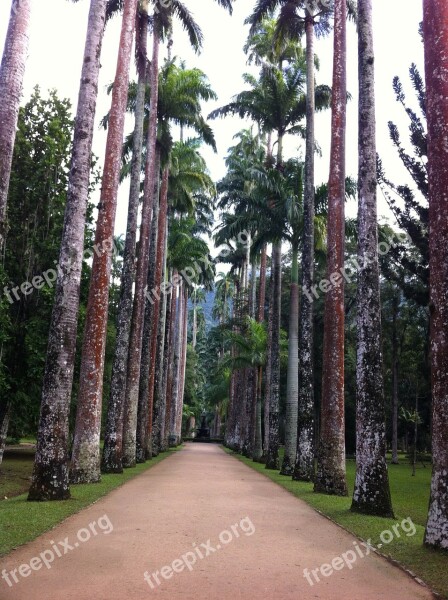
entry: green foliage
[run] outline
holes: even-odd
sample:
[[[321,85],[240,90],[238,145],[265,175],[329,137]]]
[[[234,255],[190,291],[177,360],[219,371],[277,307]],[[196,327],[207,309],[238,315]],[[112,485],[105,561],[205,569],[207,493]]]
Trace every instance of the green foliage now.
[[[37,86],[30,100],[20,111],[13,161],[8,203],[7,224],[8,229],[5,256],[4,269],[11,301],[8,307],[10,324],[4,350],[5,383],[9,391],[8,395],[13,404],[13,414],[10,429],[12,435],[20,436],[33,431],[37,420],[40,400],[40,389],[45,361],[46,345],[54,291],[52,284],[45,283],[41,289],[32,286],[25,294],[20,289],[21,285],[51,269],[50,279],[54,280],[55,266],[58,260],[67,190],[73,124],[69,100],[60,100],[55,91],[51,91],[47,98],[43,98]]]
[[[41,95],[40,89],[36,87],[29,101],[20,111],[13,159],[11,180],[8,199],[7,224],[8,229],[4,263],[0,275],[3,291],[0,303],[0,315],[3,352],[0,385],[3,391],[2,398],[12,402],[13,408],[9,435],[19,438],[28,433],[35,433],[40,403],[41,386],[46,354],[49,323],[53,304],[54,290],[67,193],[73,126],[70,102],[65,99],[60,99],[55,91],[50,91],[46,98]],[[90,267],[86,264],[83,273],[81,302],[85,301]],[[92,162],[91,193],[98,181],[95,158]],[[85,243],[90,247],[92,240],[91,233],[88,229]],[[88,220],[91,220],[92,206],[88,207]]]

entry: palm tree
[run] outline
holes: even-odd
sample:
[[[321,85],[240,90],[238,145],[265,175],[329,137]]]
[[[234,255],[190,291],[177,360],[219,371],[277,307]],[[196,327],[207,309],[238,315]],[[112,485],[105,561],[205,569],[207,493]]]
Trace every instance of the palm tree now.
[[[302,51],[297,59],[293,60],[286,68],[278,68],[273,65],[263,65],[260,81],[248,75],[244,76],[251,89],[238,94],[230,104],[213,112],[212,117],[237,114],[241,117],[249,117],[261,125],[266,132],[277,132],[277,169],[281,171],[283,167],[283,139],[286,134],[304,133],[301,123],[305,114],[308,101],[303,89],[306,66],[305,58]],[[279,356],[281,273],[281,244],[277,243],[273,245],[272,260],[272,280],[274,292],[271,314],[272,338],[270,333],[268,368],[270,372],[270,380],[267,386],[270,395],[269,428],[271,440],[267,449],[266,468],[278,468],[278,415],[279,393]],[[328,86],[318,86],[315,90],[316,97],[312,102],[320,109],[328,107],[330,92]]]
[[[109,282],[111,270],[111,248],[107,249],[107,243],[112,241],[114,228],[120,172],[121,154],[129,81],[129,73],[137,10],[137,0],[124,0],[122,25],[116,75],[113,89],[101,193],[95,237],[95,242],[103,251],[94,255],[87,308],[80,371],[80,381],[70,477],[73,483],[94,482],[100,480],[100,433],[104,362],[109,296]]]
[[[198,153],[198,140],[190,140],[184,144],[173,145],[170,128],[172,122],[180,123],[184,127],[191,128],[216,150],[213,133],[201,114],[201,106],[200,101],[215,98],[215,94],[211,88],[204,73],[198,69],[187,70],[179,67],[173,62],[168,62],[160,74],[159,83],[159,101],[158,105],[160,144],[172,166],[168,168],[169,187],[172,207],[180,209],[183,201],[189,209],[193,210],[195,205],[195,194],[215,188],[206,170],[205,163]],[[144,425],[147,403],[150,418],[153,402],[156,367],[155,356],[159,318],[159,301],[157,297],[153,306],[148,303],[145,320],[150,319],[150,323],[146,323],[149,346],[143,348],[145,371],[141,374],[140,387],[145,392],[139,395],[139,410],[144,419],[139,422],[137,433],[137,447],[139,451],[139,461],[143,458],[141,449],[147,447],[149,428]],[[155,234],[157,251],[154,247],[154,280],[151,276],[151,289],[160,289],[162,273],[158,268],[156,260],[163,261],[164,237],[160,238]],[[134,424],[127,420],[125,430]]]
[[[314,488],[317,492],[347,496],[345,457],[344,380],[344,280],[341,274],[340,281],[329,290],[325,297],[324,332],[321,414],[317,458],[317,470]],[[345,196],[345,147],[346,125],[346,98],[347,94],[346,75],[346,0],[335,0],[334,29],[334,52],[332,110],[332,137],[329,184],[328,213],[327,268],[327,279],[334,277],[334,273],[340,273],[344,266],[344,258],[345,214],[344,210]]]
[[[196,235],[194,217],[185,216],[172,220],[169,232],[168,251],[168,263],[174,271],[180,274],[192,271],[197,274],[188,280],[181,276],[178,288],[178,303],[176,314],[175,334],[173,342],[173,357],[171,379],[171,386],[169,386],[167,403],[170,407],[170,445],[176,445],[180,442],[183,401],[183,376],[185,365],[187,313],[188,285],[201,283],[214,278],[214,269],[209,274],[201,261],[205,256],[210,263],[211,259],[208,253],[207,243]]]
[[[0,249],[2,249],[6,233],[5,229],[6,211],[10,177],[23,81],[29,41],[29,29],[31,0],[21,0],[20,2],[12,1],[10,17],[0,69]]]
[[[136,53],[138,76],[138,80],[135,104],[135,125],[133,135],[133,141],[128,212],[126,238],[121,279],[121,288],[117,319],[117,336],[111,381],[104,446],[101,467],[103,472],[122,473],[122,442],[124,407],[128,358],[129,340],[131,327],[133,287],[135,272],[136,243],[138,212],[140,196],[140,179],[141,175],[144,126],[145,98],[148,70],[147,47],[148,25],[148,6],[146,0],[140,7],[137,18]]]
[[[150,114],[147,145],[147,167],[145,175],[145,191],[142,213],[142,220],[136,278],[134,305],[129,352],[129,365],[125,405],[124,448],[123,457],[124,465],[129,467],[135,465],[136,459],[136,435],[142,347],[142,336],[144,324],[144,312],[145,302],[144,293],[147,279],[152,200],[156,163],[155,154],[157,131],[158,83],[159,78],[158,69],[158,59],[160,38],[163,30],[170,31],[172,16],[177,16],[189,34],[191,44],[196,50],[200,49],[202,42],[202,33],[187,9],[179,0],[173,0],[167,5],[157,6],[154,16],[153,31],[153,56],[151,66],[151,98],[150,105],[153,109]],[[231,11],[231,0],[220,0],[219,3]],[[151,397],[152,391],[150,374],[150,382],[149,393]]]
[[[255,34],[262,21],[272,15],[279,9],[276,28],[274,45],[280,47],[285,44],[286,39],[299,40],[305,33],[306,41],[306,71],[307,77],[306,92],[306,143],[304,205],[304,241],[302,253],[302,289],[311,289],[314,277],[314,187],[315,119],[315,77],[314,73],[315,63],[314,43],[315,29],[320,36],[328,33],[333,6],[326,1],[318,0],[311,5],[307,0],[258,0],[253,12],[246,21],[251,24],[251,33]],[[297,441],[297,455],[293,478],[299,480],[311,480],[314,470],[314,455],[313,432],[314,403],[313,330],[313,296],[304,295],[300,304],[299,327],[299,411]],[[351,15],[354,11],[354,1],[347,0]]]
[[[186,69],[182,66],[178,67],[175,61],[167,61],[159,74],[157,111],[158,123],[158,143],[156,147],[156,173],[159,173],[160,154],[168,155],[173,144],[170,128],[173,122],[192,129],[209,144],[215,147],[213,133],[201,114],[201,100],[208,100],[216,97],[204,73],[198,69]],[[126,378],[125,366],[128,362],[129,334],[132,308],[129,304],[129,314],[121,314],[115,354],[115,364],[112,381],[112,394],[109,405],[104,455],[117,456],[111,467],[112,472],[122,468],[122,453],[123,407]],[[139,428],[142,428],[141,434],[137,433],[137,461],[145,461],[145,452],[138,436],[147,438],[143,428],[145,413],[142,406],[148,393],[147,371],[149,373],[149,361],[148,348],[143,345],[140,363],[139,408],[142,417],[139,421]],[[150,290],[155,287],[154,274],[155,253],[158,211],[158,176],[156,180],[152,214],[152,232],[154,243],[149,245],[147,283]],[[126,139],[124,146],[124,174],[129,171],[129,157],[132,151],[132,174],[137,170],[134,159],[136,153],[132,149],[136,143],[136,131]],[[131,83],[128,96],[128,110],[137,114],[140,104],[140,83],[136,86]],[[134,407],[129,404],[124,435],[130,440],[129,448],[133,448]],[[133,255],[127,254],[124,261],[124,272],[130,273],[135,271]],[[147,328],[153,320],[152,305],[147,303],[144,320]],[[122,291],[122,297],[128,297],[131,304],[132,279],[127,292]],[[128,215],[132,222],[133,239],[135,240],[135,225],[131,209]],[[143,129],[148,130],[148,113],[144,120]],[[107,114],[102,121],[103,126],[107,126],[109,116]],[[148,101],[151,106],[150,98],[152,86],[148,86]],[[148,139],[142,147],[147,156]],[[151,335],[148,329],[143,337],[146,339]]]
[[[358,185],[359,193],[358,216],[358,261],[360,265],[358,276],[357,311],[357,394],[356,417],[356,475],[352,506],[352,510],[386,517],[393,516],[386,460],[386,441],[381,339],[381,315],[379,281],[376,185],[377,180],[376,161],[373,29],[372,24],[372,0],[360,0],[358,7],[359,97],[359,168]]]
[[[90,173],[92,144],[102,43],[105,21],[107,0],[92,0],[90,9],[73,139],[73,150],[63,232],[59,260],[61,268],[57,278],[53,311],[50,324],[48,346],[43,386],[36,455],[32,483],[29,496],[29,500],[64,499],[69,497],[68,472],[68,419],[74,368],[85,223]]]
[[[264,367],[266,363],[267,353],[267,333],[265,324],[259,322],[255,319],[248,317],[244,324],[242,333],[231,331],[224,331],[224,339],[235,347],[236,353],[234,354],[230,353],[222,357],[218,367],[220,372],[223,373],[229,368],[233,371],[238,370],[249,370],[249,372],[257,373],[259,369]],[[244,415],[247,421],[246,427],[248,428],[250,438],[249,445],[251,457],[256,461],[260,460],[262,452],[261,425],[261,415],[256,414],[261,412],[261,401],[258,403],[253,401],[253,390],[251,386],[247,386],[250,396],[246,403],[248,414]]]
[[[448,498],[446,482],[446,475],[448,467],[448,457],[446,435],[448,424],[448,368],[448,308],[447,304],[448,252],[447,248],[448,232],[446,217],[448,206],[447,183],[448,185],[447,161],[446,128],[448,120],[448,65],[447,58],[448,40],[447,36],[448,6],[440,0],[424,0],[424,15],[423,30],[424,34],[427,101],[428,135],[430,250],[431,343],[432,393],[432,446],[433,472],[431,486],[431,497],[425,535],[425,544],[434,547],[448,549]]]

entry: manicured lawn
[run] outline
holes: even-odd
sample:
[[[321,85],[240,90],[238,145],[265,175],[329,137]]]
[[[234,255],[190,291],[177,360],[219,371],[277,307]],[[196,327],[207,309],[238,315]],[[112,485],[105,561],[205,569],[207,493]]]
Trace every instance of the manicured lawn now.
[[[76,485],[71,487],[72,499],[61,502],[27,502],[27,493],[22,495],[0,502],[0,556],[7,553],[16,547],[32,540],[53,527],[69,516],[90,505],[111,491],[173,454],[177,450],[170,450],[159,455],[150,461],[130,469],[126,469],[123,474],[115,475],[103,475],[101,483]]]
[[[34,451],[23,451],[11,453],[9,452],[5,454],[0,470],[0,503],[15,496],[25,493],[29,487],[33,467]]]
[[[267,470],[263,464],[256,463],[229,450],[225,449],[250,467],[260,472],[336,522],[358,537],[364,540],[371,539],[372,544],[376,546],[380,543],[380,534],[406,519],[410,517],[415,525],[416,534],[407,536],[400,528],[401,534],[399,538],[394,535],[393,541],[382,547],[381,552],[398,561],[444,597],[448,599],[448,552],[437,552],[423,546],[423,538],[428,506],[431,468],[418,465],[415,478],[411,476],[411,466],[404,461],[399,465],[391,465],[389,469],[391,490],[395,519],[386,519],[361,515],[350,512],[350,506],[355,474],[355,461],[347,460],[347,476],[349,488],[349,497],[343,498],[314,493],[312,484],[292,481],[290,477],[280,475],[277,471]]]

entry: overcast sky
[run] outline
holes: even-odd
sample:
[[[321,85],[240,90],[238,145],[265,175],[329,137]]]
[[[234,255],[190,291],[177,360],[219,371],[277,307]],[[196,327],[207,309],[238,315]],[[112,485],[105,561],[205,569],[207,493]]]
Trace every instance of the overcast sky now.
[[[423,50],[417,28],[422,18],[422,0],[374,0],[374,16],[376,59],[376,82],[378,149],[390,178],[398,182],[406,180],[406,175],[388,137],[387,121],[395,120],[405,137],[407,123],[402,109],[395,100],[391,84],[395,75],[400,75],[409,98],[413,100],[408,74],[409,65],[414,61],[423,73]],[[55,88],[60,96],[71,99],[75,112],[89,5],[89,0],[81,0],[76,5],[66,0],[33,0],[29,59],[27,63],[23,97],[27,101],[36,83],[44,91]],[[255,4],[255,0],[236,0],[232,18],[211,0],[185,0],[203,30],[205,38],[203,53],[197,57],[190,49],[185,35],[178,27],[175,31],[173,53],[186,61],[188,67],[200,67],[207,75],[220,100],[205,107],[206,114],[216,107],[228,102],[234,94],[242,89],[241,74],[248,70],[242,48],[247,36],[247,27],[242,23]],[[357,41],[354,25],[349,23],[348,54],[348,87],[354,99],[349,103],[347,139],[347,173],[356,176],[357,170]],[[109,110],[110,98],[106,95],[105,86],[114,79],[120,24],[120,19],[116,18],[108,27],[103,48],[97,122]],[[235,118],[213,122],[218,148],[217,155],[208,150],[204,151],[213,179],[218,180],[225,172],[224,157],[235,133],[248,125]],[[318,115],[316,135],[323,152],[316,165],[316,182],[320,183],[328,179],[330,128],[330,111],[323,115]],[[317,77],[318,83],[332,84],[332,37],[317,42],[316,51],[322,64]],[[123,233],[126,225],[127,189],[126,184],[120,189],[116,233]],[[0,0],[0,49],[3,45],[11,4],[11,0]],[[104,158],[105,134],[95,128],[94,151],[100,158],[101,166]],[[293,138],[287,142],[286,149],[289,156],[303,154],[303,142]],[[387,205],[379,196],[379,210],[381,215],[388,216]],[[352,215],[356,214],[356,206],[353,202],[347,211]],[[129,119],[128,128],[133,126]]]

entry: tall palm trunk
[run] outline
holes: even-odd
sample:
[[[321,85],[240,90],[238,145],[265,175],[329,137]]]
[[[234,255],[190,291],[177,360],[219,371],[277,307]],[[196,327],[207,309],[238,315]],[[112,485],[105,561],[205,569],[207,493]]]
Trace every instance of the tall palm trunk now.
[[[171,403],[170,436],[170,446],[174,446],[177,445],[177,428],[179,405],[179,385],[180,363],[182,348],[183,301],[183,284],[182,280],[179,289],[177,304],[175,328],[174,353]]]
[[[139,390],[145,305],[145,290],[147,282],[148,264],[148,254],[150,237],[154,182],[157,176],[156,169],[157,115],[158,99],[158,84],[159,70],[158,66],[160,39],[160,33],[158,20],[155,16],[153,31],[153,44],[150,79],[151,90],[147,145],[147,160],[145,172],[145,185],[140,232],[137,269],[136,276],[134,305],[129,352],[129,365],[126,392],[124,429],[123,434],[124,443],[123,454],[123,466],[128,468],[136,465],[136,438]]]
[[[267,248],[264,244],[261,252],[260,269],[259,296],[257,320],[262,323],[264,320],[266,289],[266,277],[267,255]]]
[[[267,455],[269,444],[269,414],[270,394],[271,378],[272,356],[272,338],[273,326],[274,282],[273,272],[274,258],[274,252],[272,248],[271,261],[270,288],[269,293],[268,327],[267,359],[265,379],[265,387],[263,409],[263,425],[264,429],[263,436],[263,461],[266,462]]]
[[[195,287],[193,294],[193,301],[192,299],[193,307],[193,312],[192,333],[192,347],[194,348],[196,347],[197,339],[197,307],[196,296],[197,292]]]
[[[346,0],[336,0],[335,4],[333,77],[332,100],[332,137],[329,184],[327,256],[327,277],[330,281],[334,274],[339,274],[338,284],[332,286],[326,295],[325,300],[321,412],[318,451],[317,471],[314,489],[319,492],[344,496],[348,495],[346,479],[345,448],[344,388],[344,280],[340,274],[344,266],[345,208],[345,153],[346,117]]]
[[[49,337],[45,368],[35,462],[29,500],[65,499],[70,496],[68,480],[68,420],[74,369],[85,224],[91,162],[91,154],[99,75],[101,51],[104,29],[107,0],[92,0],[90,8],[74,132],[72,157],[59,261],[61,268],[58,272],[53,310],[49,330]]]
[[[164,376],[164,356],[165,350],[166,316],[168,300],[166,292],[164,292],[160,308],[155,356],[154,373],[154,388],[153,441],[153,446],[158,453],[162,451],[164,431],[165,415],[165,401],[163,396]],[[158,260],[161,264],[160,269],[161,270],[159,287],[161,290],[166,277],[167,224],[167,204],[168,182],[169,169],[165,168],[164,174],[162,192],[165,196],[161,202],[161,212],[165,210],[165,214],[161,215],[164,222],[164,232],[162,232],[162,238],[158,244]],[[159,272],[159,267],[157,264],[156,275],[157,277]]]
[[[11,410],[11,404],[8,400],[8,402],[1,402],[0,405],[0,467],[3,461],[4,451],[5,447]]]
[[[169,408],[167,400],[167,394],[168,378],[171,337],[171,319],[172,299],[167,293],[164,317],[164,334],[163,353],[161,361],[161,366],[162,378],[160,383],[161,413],[160,423],[161,421],[160,447],[161,451],[166,451],[168,447],[168,437],[169,425],[167,421],[167,412],[169,415]],[[167,241],[166,239],[165,252],[165,265],[164,270],[165,272],[164,281],[171,280],[166,264],[167,258]]]
[[[269,395],[269,414],[268,443],[266,455],[266,468],[271,469],[279,469],[279,404],[280,382],[280,333],[281,289],[281,244],[277,243],[273,245],[272,259],[273,281],[272,279],[273,291],[272,328],[270,376]]]
[[[314,21],[311,14],[307,9],[305,18],[306,38],[307,85],[306,108],[306,144],[304,198],[304,222],[301,281],[303,294],[301,298],[299,314],[299,387],[297,443],[296,458],[293,476],[294,480],[311,481],[314,477],[314,408],[313,311],[313,297],[310,292],[314,278],[314,166],[315,140],[315,83],[314,64],[315,60],[314,47]]]
[[[359,74],[359,169],[358,181],[359,195],[358,220],[358,259],[359,263],[357,305],[357,390],[356,423],[356,474],[352,510],[386,517],[393,515],[386,462],[386,441],[381,339],[381,314],[379,280],[376,184],[376,150],[373,31],[372,24],[372,0],[360,0],[358,4]]]
[[[292,253],[291,280],[290,289],[290,304],[289,327],[288,352],[287,388],[286,405],[285,434],[285,452],[280,474],[287,475],[292,475],[295,463],[297,443],[298,394],[298,322],[299,302],[298,279],[298,248],[293,246]]]
[[[424,0],[424,27],[428,130],[430,236],[431,359],[432,379],[432,447],[433,469],[430,504],[425,536],[425,544],[436,547],[448,549],[448,489],[447,482],[448,460],[448,446],[446,433],[448,429],[448,296],[447,292],[448,270],[448,222],[446,216],[448,212],[448,152],[447,135],[448,113],[448,5],[442,0]]]
[[[145,96],[147,77],[147,52],[148,18],[146,3],[139,12],[137,24],[138,28],[137,50],[138,62],[138,82],[135,111],[135,121],[127,225],[121,280],[121,288],[117,319],[117,336],[111,382],[102,463],[102,471],[108,473],[122,473],[123,428],[124,406],[125,401],[129,346],[133,305],[133,287],[135,275],[136,242],[142,160],[143,134],[145,107]]]
[[[185,286],[183,290],[184,296],[183,318],[184,320],[183,325],[182,350],[180,372],[179,380],[180,388],[178,397],[179,405],[177,428],[177,443],[180,443],[182,438],[182,428],[183,406],[184,402],[185,380],[186,367],[187,345],[188,317],[188,288]]]
[[[103,247],[101,251],[94,256],[87,308],[80,372],[80,384],[73,446],[70,479],[74,483],[84,483],[100,481],[100,438],[104,364],[109,296],[109,287],[112,259],[112,244],[116,211],[125,117],[129,82],[129,73],[136,18],[137,0],[125,0],[116,74],[113,89],[101,192],[95,238],[95,243]],[[104,242],[109,243],[109,248],[104,250]]]
[[[160,178],[156,176],[154,191],[153,210],[151,228],[147,282],[147,291],[150,293],[146,299],[144,316],[143,339],[140,372],[140,378],[137,419],[136,444],[136,459],[138,463],[142,463],[146,460],[152,458],[151,435],[152,429],[152,425],[149,421],[150,408],[148,404],[149,395],[148,391],[150,362],[151,361],[150,350],[151,329],[152,325],[154,305],[155,279],[155,271],[157,244],[158,220],[160,201]],[[160,173],[160,150],[157,146],[156,151],[156,173]]]
[[[170,446],[171,422],[173,407],[173,400],[172,396],[173,392],[173,372],[175,351],[176,337],[177,302],[177,289],[173,287],[171,294],[171,307],[168,320],[169,326],[169,340],[167,356],[166,375],[167,379],[166,386],[166,405],[165,430],[166,446]],[[172,281],[177,277],[177,271],[174,269]]]
[[[392,457],[391,464],[399,464],[398,457],[398,411],[399,397],[398,390],[399,368],[398,345],[397,320],[398,319],[400,298],[399,294],[394,294],[393,300],[392,333]]]
[[[0,69],[0,249],[2,249],[6,234],[5,227],[7,202],[19,110],[29,42],[29,28],[31,0],[12,1],[10,17]]]
[[[162,395],[163,389],[164,373],[163,369],[164,361],[165,337],[166,314],[167,304],[167,296],[164,294],[159,307],[159,315],[157,336],[155,358],[155,370],[153,400],[153,417],[152,440],[152,448],[155,455],[159,454],[162,450],[164,430],[164,400]]]
[[[150,357],[148,385],[148,403],[149,409],[148,422],[151,421],[153,429],[152,448],[153,455],[156,455],[159,451],[160,442],[159,437],[159,421],[158,423],[159,412],[157,407],[156,412],[157,430],[154,432],[154,411],[155,383],[157,359],[157,342],[159,334],[159,326],[161,307],[161,297],[162,277],[164,261],[164,257],[167,215],[169,167],[165,167],[163,172],[160,196],[160,205],[158,221],[157,243],[155,273],[155,289],[158,293],[155,296],[152,317],[150,340]]]
[[[280,339],[281,317],[281,266],[282,250],[281,241],[273,244],[272,251],[272,278],[271,282],[272,288],[271,298],[272,302],[272,312],[270,311],[271,328],[269,341],[270,365],[269,375],[270,379],[268,388],[269,392],[269,410],[268,443],[266,453],[266,468],[271,469],[279,469],[279,412],[280,390]],[[283,161],[283,135],[279,130],[277,145],[277,168],[281,170]]]
[[[260,366],[257,371],[255,379],[255,391],[256,395],[255,402],[255,428],[254,437],[253,460],[257,462],[261,461],[263,454],[262,419],[262,394],[263,372],[263,367]],[[264,321],[266,286],[267,247],[264,245],[261,252],[260,267],[260,276],[257,313],[257,319],[260,323]]]

